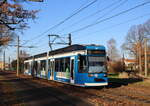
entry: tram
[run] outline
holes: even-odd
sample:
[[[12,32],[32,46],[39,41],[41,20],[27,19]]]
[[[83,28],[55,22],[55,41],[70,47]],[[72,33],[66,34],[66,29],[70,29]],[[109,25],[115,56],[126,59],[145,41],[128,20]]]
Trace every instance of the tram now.
[[[106,64],[106,54],[105,47],[101,45],[79,45],[75,44],[75,45],[68,46],[63,48],[52,51],[47,52],[35,55],[27,58],[24,62],[24,74],[31,75],[35,77],[44,78],[44,79],[57,81],[74,85],[86,87],[91,86],[104,86],[108,85],[107,71]]]

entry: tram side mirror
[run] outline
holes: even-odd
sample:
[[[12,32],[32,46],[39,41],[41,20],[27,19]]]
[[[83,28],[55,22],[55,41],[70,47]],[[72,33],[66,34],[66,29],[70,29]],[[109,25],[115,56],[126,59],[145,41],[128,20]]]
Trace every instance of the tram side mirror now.
[[[110,58],[108,56],[106,57],[107,61],[110,61]]]

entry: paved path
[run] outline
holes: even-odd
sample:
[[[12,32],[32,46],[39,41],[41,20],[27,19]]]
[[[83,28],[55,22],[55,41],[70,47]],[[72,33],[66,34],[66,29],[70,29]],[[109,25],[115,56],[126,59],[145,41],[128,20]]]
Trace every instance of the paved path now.
[[[84,106],[88,106],[92,104],[86,103],[85,102],[76,97],[69,96],[68,94],[62,92],[57,89],[49,87],[45,85],[43,85],[36,83],[32,82],[32,79],[22,79],[16,78],[14,73],[8,72],[0,72],[0,106],[9,106],[16,105],[31,106],[29,105],[36,106],[42,106],[49,105],[57,106],[55,105],[64,106]]]

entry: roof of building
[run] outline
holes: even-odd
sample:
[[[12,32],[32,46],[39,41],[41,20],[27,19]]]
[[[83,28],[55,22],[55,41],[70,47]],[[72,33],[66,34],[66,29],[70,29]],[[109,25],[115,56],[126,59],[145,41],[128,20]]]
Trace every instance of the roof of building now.
[[[124,59],[125,62],[130,62],[135,63],[137,61],[134,59]]]

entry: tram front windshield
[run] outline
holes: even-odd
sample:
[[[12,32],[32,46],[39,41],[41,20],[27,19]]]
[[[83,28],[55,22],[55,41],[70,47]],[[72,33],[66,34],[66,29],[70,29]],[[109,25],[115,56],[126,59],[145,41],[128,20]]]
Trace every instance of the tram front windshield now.
[[[99,73],[106,72],[106,67],[105,63],[106,59],[105,57],[95,56],[88,56],[88,68],[89,66],[88,71],[90,73]]]
[[[84,73],[103,73],[107,72],[106,69],[106,63],[105,65],[106,61],[106,57],[104,56],[80,56],[79,65],[79,72]]]

